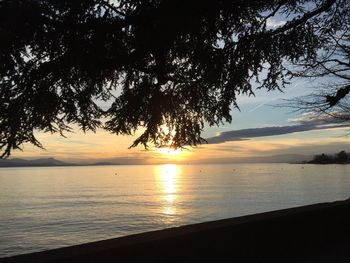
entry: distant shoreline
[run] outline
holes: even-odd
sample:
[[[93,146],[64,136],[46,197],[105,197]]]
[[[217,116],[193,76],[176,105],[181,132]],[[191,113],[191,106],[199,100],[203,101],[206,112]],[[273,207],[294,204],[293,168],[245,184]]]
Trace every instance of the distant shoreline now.
[[[109,164],[73,164],[53,165],[49,164],[45,165],[16,165],[18,164],[10,165],[1,165],[0,163],[0,169],[5,168],[30,168],[51,167],[81,167],[102,166],[113,166],[146,165],[163,165],[167,163],[153,163],[150,164],[146,163],[142,164],[138,163],[134,164],[119,164],[121,163],[115,164],[111,163]],[[290,164],[292,165],[296,164],[301,165],[349,165],[350,163],[314,163],[292,162],[265,162],[267,163],[258,162],[244,163],[246,162],[238,163],[229,163],[223,162],[225,163],[196,163],[192,164],[184,163],[173,163],[176,165],[225,165],[230,164],[234,165],[245,164]]]
[[[76,167],[93,166],[118,166],[123,164],[79,164],[61,165],[51,165],[47,164],[49,165],[0,165],[0,169],[3,168],[22,168],[39,167]]]
[[[99,161],[88,163],[73,163],[61,161],[54,158],[44,158],[28,160],[26,159],[15,158],[13,159],[0,159],[0,168],[6,168],[37,167],[66,167],[87,166],[102,166],[115,165],[119,165],[119,163],[115,163],[106,161]]]
[[[350,163],[321,163],[305,162],[291,162],[287,164],[292,164],[307,165],[349,165]]]

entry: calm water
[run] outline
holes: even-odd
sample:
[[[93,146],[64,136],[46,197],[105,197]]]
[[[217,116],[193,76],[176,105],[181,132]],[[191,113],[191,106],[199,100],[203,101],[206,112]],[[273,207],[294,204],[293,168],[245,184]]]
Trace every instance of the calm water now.
[[[168,165],[76,167],[30,168],[0,168],[0,257],[38,251],[158,229],[187,224],[231,217],[320,202],[350,198],[350,165],[332,165],[248,164],[235,164],[233,165]]]

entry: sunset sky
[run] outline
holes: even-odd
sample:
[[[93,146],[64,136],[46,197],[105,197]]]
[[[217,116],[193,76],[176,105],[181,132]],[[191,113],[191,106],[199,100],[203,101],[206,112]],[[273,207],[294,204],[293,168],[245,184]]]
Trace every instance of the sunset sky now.
[[[256,97],[239,96],[237,101],[241,111],[232,108],[233,120],[231,124],[227,123],[218,127],[205,127],[202,138],[209,138],[209,143],[197,147],[175,152],[171,151],[153,149],[146,151],[142,146],[131,149],[127,149],[137,137],[142,134],[140,129],[134,136],[120,136],[112,135],[103,130],[98,130],[96,134],[91,132],[85,134],[76,127],[73,133],[66,134],[67,138],[63,138],[56,134],[52,135],[47,133],[37,133],[37,137],[44,146],[45,150],[36,148],[28,144],[24,146],[23,151],[14,151],[11,158],[42,158],[53,157],[63,161],[80,162],[109,161],[125,164],[154,163],[163,163],[222,162],[260,161],[259,157],[297,154],[309,156],[320,153],[335,153],[343,150],[350,151],[349,137],[350,123],[334,123],[334,120],[321,120],[317,119],[309,120],[310,114],[297,112],[293,112],[292,109],[273,106],[292,98],[309,94],[317,87],[324,86],[332,79],[294,79],[284,92],[276,91],[254,90]],[[286,22],[279,15],[268,20],[268,27],[275,28],[282,25]],[[276,156],[269,160],[281,161]]]
[[[268,92],[257,89],[255,97],[239,96],[238,101],[241,111],[233,108],[232,112],[233,120],[231,124],[226,124],[219,127],[206,127],[203,134],[203,138],[209,138],[209,144],[174,152],[173,151],[152,149],[147,151],[140,147],[128,149],[140,131],[133,136],[120,136],[112,135],[103,130],[98,130],[96,134],[89,132],[85,134],[78,129],[74,129],[74,133],[68,133],[66,138],[46,133],[38,133],[37,137],[43,143],[45,150],[39,149],[29,145],[24,145],[24,152],[16,151],[12,154],[12,158],[42,158],[53,157],[60,160],[76,162],[111,161],[123,164],[156,163],[165,163],[222,162],[259,161],[256,157],[296,154],[306,155],[310,156],[321,152],[334,153],[343,150],[350,151],[348,133],[350,124],[341,124],[318,119],[308,120],[309,115],[294,112],[287,108],[273,107],[273,105],[282,103],[284,99],[289,99],[297,96],[301,96],[312,92],[312,88],[320,85],[314,80],[296,80],[283,92],[276,91]],[[280,160],[276,157],[276,161]]]
[[[328,79],[294,79],[284,92],[276,91],[255,90],[256,97],[238,96],[237,100],[240,110],[232,109],[233,122],[216,127],[205,127],[202,137],[208,139],[209,144],[204,144],[197,147],[175,152],[156,149],[146,150],[141,147],[128,149],[134,140],[141,134],[142,130],[137,131],[134,136],[115,136],[101,129],[95,133],[89,131],[85,134],[76,127],[72,126],[74,133],[66,133],[66,138],[62,137],[57,134],[42,133],[38,132],[36,136],[46,149],[39,149],[29,144],[25,144],[22,151],[13,151],[11,158],[43,158],[52,157],[62,160],[75,162],[110,161],[128,164],[140,163],[195,162],[225,162],[253,160],[257,157],[281,155],[298,154],[310,156],[319,153],[334,153],[343,150],[350,151],[349,137],[350,123],[337,123],[331,120],[308,119],[312,114],[294,112],[289,108],[276,107],[276,105],[295,97],[310,94],[313,89],[332,81]],[[279,28],[286,23],[285,18],[277,14],[267,20],[267,28]],[[306,6],[311,10],[315,6]],[[119,2],[111,0],[111,4]],[[287,19],[293,19],[292,15]]]

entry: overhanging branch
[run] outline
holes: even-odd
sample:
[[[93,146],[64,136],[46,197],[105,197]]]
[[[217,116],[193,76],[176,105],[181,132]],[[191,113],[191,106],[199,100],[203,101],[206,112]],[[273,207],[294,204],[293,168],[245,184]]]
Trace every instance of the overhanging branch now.
[[[333,96],[329,95],[326,96],[326,100],[329,104],[331,107],[335,106],[338,102],[350,93],[350,85],[344,87],[339,89],[336,94],[336,95]]]
[[[327,11],[328,9],[332,7],[333,4],[335,4],[336,0],[326,0],[323,5],[322,5],[318,8],[314,9],[314,10],[307,13],[302,17],[298,19],[293,20],[287,23],[283,26],[275,30],[272,30],[268,32],[268,35],[273,36],[279,34],[296,27],[306,22],[310,19],[318,15],[323,12]]]

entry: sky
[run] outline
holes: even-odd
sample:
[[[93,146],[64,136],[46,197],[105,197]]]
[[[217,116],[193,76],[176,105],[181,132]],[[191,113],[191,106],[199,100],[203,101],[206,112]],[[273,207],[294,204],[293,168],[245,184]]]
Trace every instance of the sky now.
[[[68,162],[89,163],[100,161],[108,161],[123,164],[187,163],[209,163],[246,162],[299,161],[305,158],[311,158],[314,154],[325,153],[334,153],[344,150],[350,152],[349,137],[350,123],[339,123],[330,119],[314,117],[310,119],[310,114],[292,112],[290,108],[276,107],[276,105],[294,97],[309,94],[318,83],[314,80],[295,80],[282,92],[257,90],[255,97],[249,97],[239,96],[238,101],[240,110],[232,109],[233,122],[217,127],[206,127],[202,135],[208,140],[208,144],[176,151],[164,149],[154,149],[146,150],[142,147],[128,149],[135,138],[142,133],[141,129],[133,136],[119,136],[113,135],[101,129],[95,133],[91,132],[84,133],[77,128],[71,133],[67,133],[65,138],[56,134],[52,135],[48,133],[37,133],[38,140],[44,145],[45,149],[39,149],[28,144],[24,145],[23,151],[14,151],[11,158],[25,158],[30,159],[51,157]]]
[[[227,123],[218,127],[205,127],[202,136],[208,139],[208,144],[204,144],[197,147],[174,151],[163,149],[156,149],[146,150],[141,146],[136,148],[128,149],[132,142],[143,132],[138,130],[134,136],[118,136],[110,134],[103,130],[99,130],[95,133],[91,132],[84,133],[75,127],[74,133],[67,133],[65,138],[56,134],[52,135],[48,133],[37,133],[36,136],[46,149],[40,149],[25,143],[22,151],[13,151],[11,158],[46,158],[51,157],[65,161],[84,163],[89,163],[97,161],[110,161],[122,164],[184,163],[233,162],[260,161],[294,161],[293,158],[311,158],[314,154],[325,153],[334,153],[344,150],[350,152],[349,136],[350,130],[350,123],[339,123],[326,119],[310,118],[311,114],[294,112],[289,108],[275,107],[286,100],[311,93],[313,89],[325,83],[325,80],[305,79],[295,79],[283,92],[275,91],[255,90],[255,97],[239,96],[237,100],[240,110],[232,109],[231,113],[233,118],[232,123]],[[277,16],[268,20],[268,27],[275,28],[284,24],[284,20]],[[305,155],[300,157],[296,157],[293,155]]]

